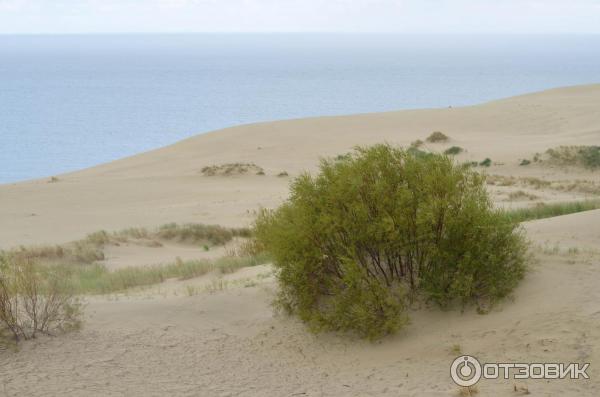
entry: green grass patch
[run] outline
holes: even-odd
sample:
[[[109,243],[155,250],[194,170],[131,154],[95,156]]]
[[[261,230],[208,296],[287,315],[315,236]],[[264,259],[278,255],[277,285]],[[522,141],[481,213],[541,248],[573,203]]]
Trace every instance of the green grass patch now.
[[[541,203],[533,207],[514,209],[505,211],[505,215],[512,221],[519,222],[523,222],[533,220],[549,218],[564,215],[586,211],[594,210],[600,208],[600,200],[587,200],[583,201],[578,201],[550,204]]]
[[[244,267],[254,266],[266,263],[270,260],[265,254],[249,257],[224,257],[214,261],[203,260],[185,261],[178,260],[173,264],[137,267],[128,267],[110,271],[104,265],[96,264],[77,266],[60,265],[59,267],[77,294],[104,294],[120,292],[133,288],[150,286],[161,283],[169,279],[185,280],[202,276],[211,272],[217,272],[221,274],[230,274]]]

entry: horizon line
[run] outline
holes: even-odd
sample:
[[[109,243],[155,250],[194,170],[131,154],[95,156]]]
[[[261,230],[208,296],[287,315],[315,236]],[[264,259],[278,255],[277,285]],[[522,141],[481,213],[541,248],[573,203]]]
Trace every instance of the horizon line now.
[[[130,31],[117,31],[113,32],[105,31],[98,31],[96,32],[0,32],[0,36],[68,36],[101,35],[178,35],[211,34],[236,35],[240,34],[257,35],[286,34],[304,34],[308,35],[315,34],[348,35],[418,35],[425,36],[429,35],[434,36],[440,35],[461,36],[483,35],[487,36],[548,36],[552,35],[559,36],[585,36],[600,35],[600,32],[475,32],[447,32],[443,31],[435,32],[409,32],[387,31]]]

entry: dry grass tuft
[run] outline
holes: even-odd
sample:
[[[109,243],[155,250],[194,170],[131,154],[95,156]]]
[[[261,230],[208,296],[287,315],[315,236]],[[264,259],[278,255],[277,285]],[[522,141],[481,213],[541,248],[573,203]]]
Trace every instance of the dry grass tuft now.
[[[0,256],[9,255],[19,260],[29,260],[38,261],[48,264],[91,264],[104,259],[104,247],[111,244],[116,245],[131,243],[148,247],[159,247],[163,245],[160,241],[173,241],[202,246],[206,250],[213,246],[226,244],[236,237],[248,238],[252,235],[249,228],[228,228],[217,225],[191,224],[182,224],[170,223],[153,230],[142,228],[130,228],[115,232],[100,231],[90,234],[84,239],[63,245],[22,247],[6,251],[0,251]]]
[[[531,200],[531,201],[539,199],[539,197],[533,194],[528,193],[522,190],[520,190],[509,193],[508,198],[509,201],[516,201]]]
[[[448,136],[439,131],[433,131],[426,139],[426,141],[432,143],[445,142],[449,140]]]
[[[264,171],[262,167],[260,167],[253,163],[228,163],[226,164],[208,166],[204,167],[201,171],[203,175],[208,176],[228,176],[243,175],[249,173],[259,174],[261,171],[264,176]]]

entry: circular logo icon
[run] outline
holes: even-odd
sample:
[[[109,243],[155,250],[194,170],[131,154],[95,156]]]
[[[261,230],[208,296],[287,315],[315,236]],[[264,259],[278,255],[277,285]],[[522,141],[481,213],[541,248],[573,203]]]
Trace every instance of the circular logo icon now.
[[[471,356],[466,355],[457,357],[453,362],[451,366],[450,373],[451,377],[456,384],[460,386],[467,387],[475,385],[480,379],[482,375],[482,369],[481,365],[477,359]]]

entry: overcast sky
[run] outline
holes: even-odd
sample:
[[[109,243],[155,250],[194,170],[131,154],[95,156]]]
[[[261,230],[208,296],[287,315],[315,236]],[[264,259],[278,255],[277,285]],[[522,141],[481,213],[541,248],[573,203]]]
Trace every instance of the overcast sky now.
[[[493,33],[600,33],[600,0],[0,0],[0,33],[159,32],[278,32],[282,31],[390,32],[433,33],[447,32],[464,33],[478,32]]]

